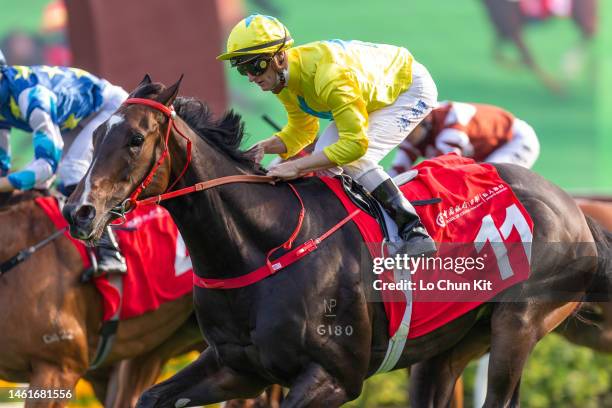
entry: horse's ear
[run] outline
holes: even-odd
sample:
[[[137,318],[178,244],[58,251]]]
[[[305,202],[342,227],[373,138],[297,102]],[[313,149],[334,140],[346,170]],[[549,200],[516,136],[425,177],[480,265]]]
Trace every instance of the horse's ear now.
[[[167,106],[170,106],[178,95],[179,88],[184,75],[182,74],[176,83],[165,89],[157,98],[159,102]]]
[[[133,97],[137,92],[140,89],[144,86],[152,83],[151,77],[150,77],[148,73],[147,73],[141,81],[134,89],[130,94],[129,97]]]
[[[137,89],[141,87],[141,86],[148,85],[152,82],[150,77],[149,74],[145,74],[144,78],[142,78],[142,80],[138,85],[137,84],[135,89]]]
[[[138,88],[145,85],[151,84],[152,82],[151,78],[147,72],[144,77],[138,85],[137,88]]]

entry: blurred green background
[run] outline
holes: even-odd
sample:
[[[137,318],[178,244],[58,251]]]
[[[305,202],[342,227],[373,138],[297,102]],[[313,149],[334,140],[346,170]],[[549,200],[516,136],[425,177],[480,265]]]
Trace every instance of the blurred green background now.
[[[612,193],[612,92],[612,1],[600,1],[600,30],[595,41],[586,48],[586,61],[579,73],[571,76],[565,72],[563,61],[567,51],[581,44],[580,34],[571,20],[561,19],[530,25],[525,31],[526,40],[540,65],[564,85],[565,91],[562,96],[553,94],[541,84],[533,73],[523,68],[509,69],[496,65],[492,55],[494,33],[480,0],[455,0],[417,1],[413,0],[353,1],[324,0],[292,1],[269,0],[278,13],[266,7],[265,3],[250,0],[245,4],[247,13],[275,14],[288,26],[297,44],[323,39],[337,38],[389,43],[407,47],[429,69],[437,84],[441,99],[490,103],[504,107],[533,126],[541,140],[541,155],[535,167],[536,171],[569,191],[585,193]],[[555,335],[550,335],[537,346],[525,370],[521,389],[523,404],[528,407],[612,407],[612,357],[571,345]],[[232,107],[245,116],[249,145],[273,132],[260,116],[265,113],[282,124],[286,116],[281,106],[271,94],[266,94],[228,68]],[[367,382],[363,397],[349,405],[356,407],[406,407],[407,373],[403,370],[373,378]],[[42,8],[48,0],[30,0],[23,2],[0,0],[0,37],[10,28],[19,27],[33,31],[39,29]],[[17,168],[32,157],[28,135],[18,134],[12,139]],[[472,390],[475,370],[471,365],[465,379],[467,396]],[[509,57],[518,59],[518,53],[510,45],[503,50]],[[471,406],[471,400],[467,397],[466,406]]]

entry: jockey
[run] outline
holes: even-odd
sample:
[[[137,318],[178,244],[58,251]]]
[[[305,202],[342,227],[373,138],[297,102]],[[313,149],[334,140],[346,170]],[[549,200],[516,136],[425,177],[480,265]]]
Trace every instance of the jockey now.
[[[427,118],[421,122],[401,144],[394,160],[390,174],[395,175],[408,171],[418,157],[430,158],[453,152],[481,162],[502,163],[513,163],[530,169],[538,157],[540,148],[538,139],[532,127],[525,122],[516,118],[510,113],[496,106],[472,103],[450,102],[443,102],[429,114]]]
[[[343,170],[360,184],[377,199],[397,224],[400,237],[406,241],[409,255],[429,254],[435,251],[435,244],[423,226],[413,207],[378,163],[389,152],[398,145],[429,112],[437,99],[437,89],[427,69],[415,60],[407,49],[389,45],[340,40],[320,41],[292,48],[293,40],[287,28],[275,18],[262,15],[251,15],[237,24],[230,33],[227,43],[227,52],[219,56],[219,60],[227,60],[252,82],[256,83],[262,90],[274,93],[285,107],[288,115],[288,123],[280,132],[258,143],[249,150],[258,160],[266,153],[279,154],[284,160],[293,156],[316,139],[320,118],[332,121],[319,138],[312,155],[281,163],[271,168],[268,175],[287,180],[293,179],[314,171],[330,170],[336,174]]]
[[[79,69],[73,68],[45,66],[12,66],[0,63],[0,192],[51,187],[56,171],[59,177],[59,190],[68,196],[86,172],[92,159],[93,150],[92,137],[94,130],[113,114],[127,96],[126,92],[122,89]],[[23,169],[9,174],[11,158],[9,140],[10,128],[17,128],[33,134],[34,159]],[[123,272],[127,271],[124,257],[120,253],[115,237],[110,228],[106,228],[98,243],[98,270],[109,272]],[[66,155],[61,161],[64,140],[73,141]]]

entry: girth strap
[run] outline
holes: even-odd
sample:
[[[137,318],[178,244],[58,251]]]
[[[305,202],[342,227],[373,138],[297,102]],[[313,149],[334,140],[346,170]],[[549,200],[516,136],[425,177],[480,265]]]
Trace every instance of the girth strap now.
[[[272,275],[286,267],[294,263],[306,255],[316,250],[319,244],[347,223],[358,214],[361,210],[355,210],[319,237],[315,239],[311,239],[305,242],[291,251],[283,255],[271,264],[268,260],[265,265],[245,275],[233,278],[223,279],[202,278],[194,274],[193,279],[194,285],[202,288],[213,289],[233,289],[248,286]]]
[[[101,366],[110,352],[114,343],[116,333],[118,328],[119,320],[123,302],[123,274],[111,274],[106,277],[113,287],[118,291],[119,297],[119,304],[115,313],[108,320],[103,322],[99,332],[100,337],[94,357],[88,369],[93,370]]]

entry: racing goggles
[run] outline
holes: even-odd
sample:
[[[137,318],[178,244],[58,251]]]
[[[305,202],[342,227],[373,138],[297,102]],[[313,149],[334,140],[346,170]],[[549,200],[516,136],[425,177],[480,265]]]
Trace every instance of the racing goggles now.
[[[248,74],[255,76],[261,75],[266,71],[270,64],[273,56],[267,55],[260,55],[255,57],[245,60],[236,59],[231,61],[231,65],[237,68],[238,72],[245,77]]]

